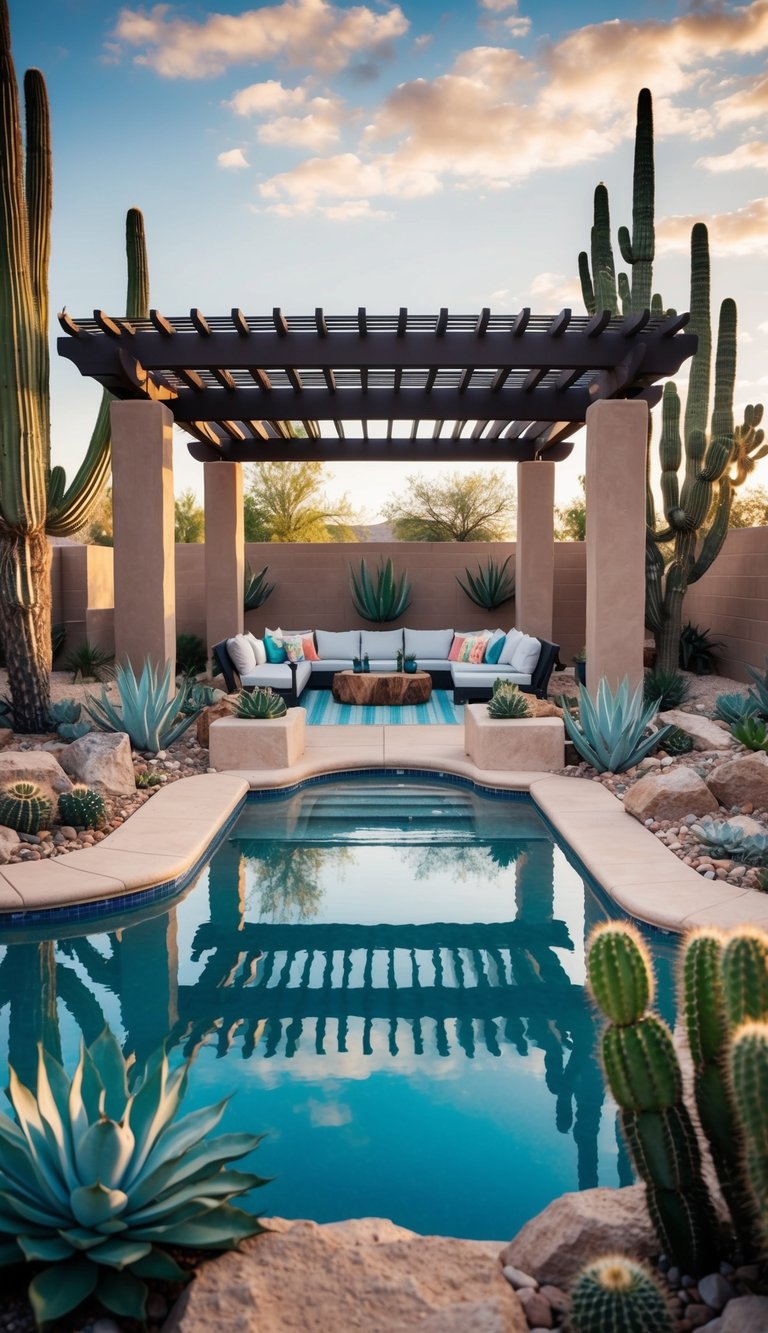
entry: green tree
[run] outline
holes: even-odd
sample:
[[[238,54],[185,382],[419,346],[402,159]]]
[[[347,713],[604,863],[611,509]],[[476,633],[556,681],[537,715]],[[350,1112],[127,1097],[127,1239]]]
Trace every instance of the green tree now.
[[[197,501],[197,497],[193,489],[188,488],[176,498],[174,507],[175,515],[175,542],[195,544],[202,543],[204,539],[204,511]]]
[[[112,488],[110,485],[103,493],[91,515],[90,521],[77,537],[87,544],[112,547],[114,543],[113,536],[113,511]]]
[[[555,528],[555,540],[560,541],[573,541],[584,542],[586,534],[586,509],[585,474],[578,477],[580,492],[565,505],[556,507],[555,512],[556,521]]]
[[[761,486],[752,489],[743,494],[734,496],[731,505],[729,523],[730,528],[740,528],[768,526],[768,490]]]
[[[391,523],[395,537],[405,541],[446,541],[461,542],[502,540],[513,534],[516,514],[516,494],[499,471],[478,471],[468,474],[453,473],[442,480],[430,479],[418,474],[407,477],[408,490],[389,499],[383,507],[384,516]]]
[[[287,543],[306,542],[321,543],[358,540],[350,525],[356,519],[346,494],[333,503],[326,495],[323,485],[327,480],[322,462],[266,462],[253,465],[244,499],[245,541],[266,541]]]

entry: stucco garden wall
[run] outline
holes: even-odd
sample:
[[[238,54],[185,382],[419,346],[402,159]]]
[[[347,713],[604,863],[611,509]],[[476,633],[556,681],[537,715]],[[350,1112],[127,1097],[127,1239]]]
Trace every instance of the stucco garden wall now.
[[[715,563],[699,582],[691,587],[685,599],[683,618],[709,630],[715,638],[724,641],[726,646],[718,655],[718,669],[723,674],[739,680],[747,680],[746,665],[762,667],[768,654],[768,527],[731,530]]]

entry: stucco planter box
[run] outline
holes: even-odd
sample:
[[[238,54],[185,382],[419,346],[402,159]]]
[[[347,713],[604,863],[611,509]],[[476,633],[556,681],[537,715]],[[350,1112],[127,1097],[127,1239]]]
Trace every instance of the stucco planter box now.
[[[243,719],[235,717],[224,717],[213,722],[210,727],[209,746],[210,766],[218,771],[227,770],[277,769],[290,767],[304,755],[306,710],[300,707],[289,708],[283,717],[269,720]]]
[[[493,719],[489,717],[486,704],[468,704],[464,709],[465,752],[478,768],[486,770],[512,770],[553,771],[564,767],[564,727],[561,719],[552,717],[521,719]]]

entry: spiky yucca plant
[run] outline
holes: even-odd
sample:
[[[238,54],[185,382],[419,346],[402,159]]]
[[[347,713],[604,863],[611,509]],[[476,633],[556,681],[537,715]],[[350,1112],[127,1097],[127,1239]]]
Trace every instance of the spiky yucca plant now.
[[[500,564],[489,557],[484,566],[480,565],[474,575],[466,568],[466,584],[459,576],[455,576],[459,585],[471,601],[482,608],[492,610],[514,598],[516,585],[514,572],[510,574],[507,570],[511,556],[509,556]]]
[[[83,1047],[71,1081],[60,1063],[39,1045],[36,1090],[24,1087],[11,1067],[9,1095],[17,1123],[0,1113],[0,1266],[26,1261],[45,1267],[30,1281],[29,1297],[39,1326],[57,1320],[92,1295],[115,1314],[144,1319],[147,1291],[143,1278],[183,1279],[184,1274],[165,1247],[224,1250],[262,1229],[256,1217],[228,1205],[231,1199],[266,1183],[260,1176],[229,1170],[226,1163],[255,1149],[261,1136],[238,1133],[208,1138],[226,1109],[227,1100],[193,1112],[173,1124],[187,1085],[189,1062],[171,1071],[164,1048],[154,1055],[139,1075],[130,1069],[114,1036],[107,1029],[87,1048]]]
[[[48,275],[52,197],[52,168],[49,111],[45,82],[39,70],[28,70],[24,78],[26,163],[23,154],[18,93],[12,56],[7,0],[0,0],[0,315],[0,587],[0,627],[6,654],[16,727],[25,733],[45,730],[48,715],[51,642],[50,552],[47,535],[69,535],[83,528],[108,477],[110,466],[109,395],[104,394],[93,435],[81,465],[69,486],[62,467],[50,467],[50,433],[48,326]],[[127,221],[128,281],[127,316],[141,319],[148,314],[148,289],[143,220],[138,210],[130,210]]]
[[[244,595],[244,610],[247,611],[256,609],[265,603],[275,589],[276,584],[268,584],[267,577],[269,566],[264,566],[258,573],[253,572],[250,565],[246,561]]]
[[[395,578],[391,557],[380,563],[375,579],[371,577],[365,560],[361,559],[359,576],[350,570],[352,596],[355,609],[363,619],[376,623],[392,621],[401,616],[411,603],[411,586],[406,572]]]

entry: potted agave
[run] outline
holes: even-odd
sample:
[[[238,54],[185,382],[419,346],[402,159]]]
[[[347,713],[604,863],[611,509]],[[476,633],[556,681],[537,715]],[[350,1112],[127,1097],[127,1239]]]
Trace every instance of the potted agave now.
[[[210,767],[219,770],[243,770],[289,768],[304,754],[306,711],[301,707],[287,708],[285,700],[268,687],[240,691],[236,699],[234,716],[221,718],[211,724],[209,745]]]
[[[564,724],[559,717],[534,717],[527,698],[514,682],[499,677],[494,683],[492,696],[488,704],[469,704],[464,707],[465,751],[479,770],[553,771],[562,768],[564,763]]]

